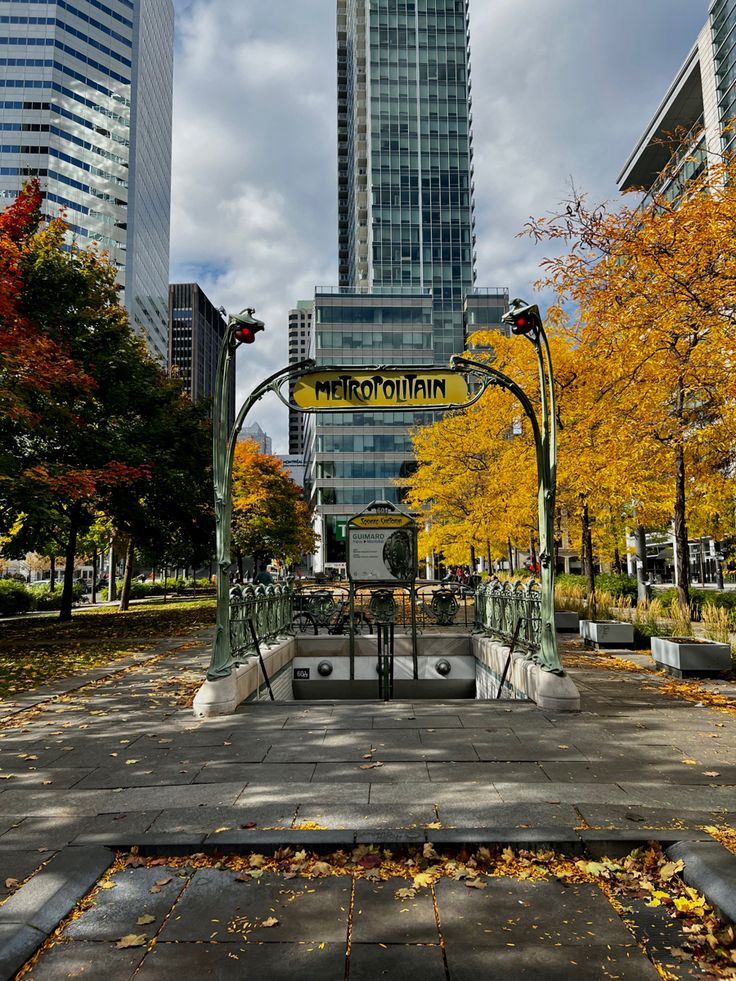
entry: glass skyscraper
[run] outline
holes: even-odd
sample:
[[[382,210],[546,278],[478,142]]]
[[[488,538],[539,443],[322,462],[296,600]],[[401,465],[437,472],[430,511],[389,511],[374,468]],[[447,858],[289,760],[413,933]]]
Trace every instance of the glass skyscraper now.
[[[485,291],[482,299],[467,305],[466,300],[475,293],[475,240],[468,0],[337,0],[339,287],[317,287],[313,309],[310,355],[321,365],[447,365],[452,355],[465,349],[465,311],[498,326],[508,298],[504,290]],[[433,421],[433,412],[365,412],[309,415],[305,427],[306,485],[322,541],[315,565],[319,569],[345,562],[344,527],[348,517],[375,499],[401,502],[401,482],[414,468],[410,429]]]
[[[339,285],[360,291],[398,287],[432,290],[434,360],[441,365],[464,347],[463,298],[474,283],[473,169],[468,0],[337,0],[338,54]]]
[[[50,216],[65,208],[71,234],[82,247],[95,243],[115,262],[132,326],[146,339],[150,352],[166,363],[168,352],[168,286],[174,14],[172,0],[6,0],[0,3],[0,196],[14,198],[25,180],[38,176],[45,196],[45,210]]]

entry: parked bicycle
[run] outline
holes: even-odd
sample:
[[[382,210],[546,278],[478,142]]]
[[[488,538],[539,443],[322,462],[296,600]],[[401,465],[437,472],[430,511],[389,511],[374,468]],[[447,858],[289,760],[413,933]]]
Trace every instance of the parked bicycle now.
[[[295,634],[318,634],[321,627],[326,629],[328,634],[341,635],[349,631],[350,621],[350,600],[335,597],[329,590],[316,590],[311,592],[297,593],[294,598],[294,612],[292,622]],[[354,632],[359,633],[372,633],[372,621],[362,609],[355,609],[353,616]]]

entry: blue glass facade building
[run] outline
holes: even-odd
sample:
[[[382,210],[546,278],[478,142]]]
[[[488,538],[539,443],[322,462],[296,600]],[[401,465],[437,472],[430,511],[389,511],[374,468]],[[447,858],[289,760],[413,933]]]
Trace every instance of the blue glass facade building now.
[[[339,287],[316,289],[313,311],[310,354],[320,365],[447,365],[452,355],[465,349],[467,297],[475,293],[475,236],[468,0],[337,0],[338,134],[338,227]],[[411,428],[434,421],[432,412],[394,412],[322,414],[308,417],[305,427],[306,485],[322,541],[316,569],[345,562],[344,528],[347,518],[375,499],[402,501],[401,482],[414,468]],[[498,325],[507,300],[506,291],[492,291],[471,309]]]
[[[432,290],[434,360],[441,365],[464,347],[463,299],[474,283],[473,165],[468,0],[338,0],[338,173],[340,285],[361,291],[394,287]]]
[[[168,355],[168,268],[169,248],[174,14],[172,0],[6,0],[0,3],[0,197],[12,199],[26,180],[38,176],[45,196],[45,210],[50,216],[65,208],[71,234],[82,247],[96,243],[114,261],[132,324],[145,339],[151,352],[165,363]]]

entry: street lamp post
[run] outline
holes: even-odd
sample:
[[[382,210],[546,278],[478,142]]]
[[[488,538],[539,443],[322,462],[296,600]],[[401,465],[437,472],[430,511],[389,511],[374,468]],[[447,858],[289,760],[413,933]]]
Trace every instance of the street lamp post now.
[[[212,681],[230,674],[229,600],[231,561],[231,530],[232,508],[231,483],[235,445],[242,420],[237,421],[231,430],[229,415],[233,381],[231,367],[237,347],[242,343],[252,343],[257,332],[264,330],[264,323],[253,317],[254,309],[248,308],[238,314],[229,316],[218,359],[213,410],[213,471],[216,530],[216,582],[217,596],[215,641],[208,679]]]
[[[541,431],[538,435],[542,445],[538,447],[539,474],[538,485],[538,504],[540,547],[540,564],[542,624],[541,653],[545,666],[556,670],[560,665],[556,643],[554,600],[555,567],[554,556],[554,528],[557,457],[557,410],[551,352],[538,306],[529,304],[518,298],[511,301],[508,312],[502,317],[502,323],[509,325],[513,334],[525,336],[534,346],[539,369],[541,413]]]

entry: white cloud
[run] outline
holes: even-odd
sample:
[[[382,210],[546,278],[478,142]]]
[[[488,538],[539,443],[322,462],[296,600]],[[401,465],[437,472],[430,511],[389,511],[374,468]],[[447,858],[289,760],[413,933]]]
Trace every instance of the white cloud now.
[[[287,362],[287,312],[298,299],[311,297],[315,286],[337,282],[335,0],[175,0],[177,10],[172,217],[172,279],[197,280],[213,301],[231,311],[254,305],[268,330],[239,355],[238,395],[242,399],[257,381]],[[471,0],[471,33],[479,285],[508,286],[513,294],[530,295],[541,253],[528,240],[515,237],[530,215],[543,215],[565,197],[570,177],[596,200],[614,197],[616,175],[692,44],[707,15],[708,0],[599,0]],[[252,415],[273,437],[277,450],[286,452],[286,409],[272,397],[258,406]]]

